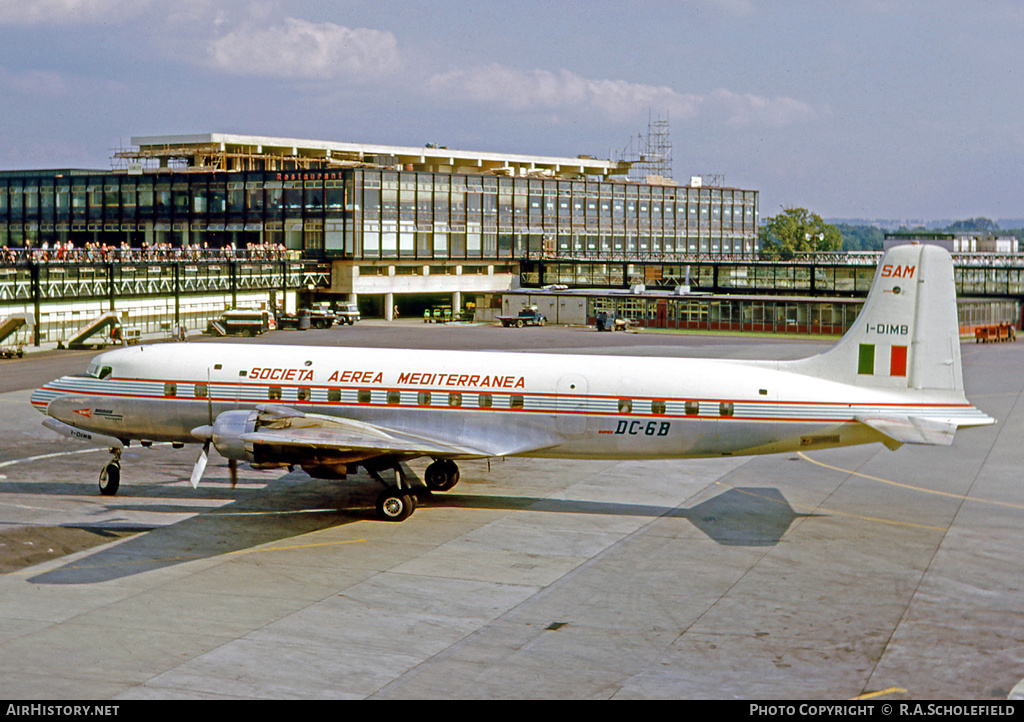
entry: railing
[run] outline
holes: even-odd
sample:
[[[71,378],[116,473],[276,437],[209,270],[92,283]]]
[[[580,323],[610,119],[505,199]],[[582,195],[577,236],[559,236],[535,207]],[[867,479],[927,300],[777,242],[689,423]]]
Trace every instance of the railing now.
[[[273,294],[329,288],[331,280],[331,264],[301,259],[296,252],[260,247],[240,251],[228,249],[138,249],[118,248],[96,249],[0,249],[0,318],[15,312],[31,311],[38,320],[31,340],[23,339],[22,344],[65,338],[85,315],[115,310],[125,313],[129,324],[144,326],[144,333],[187,321],[190,328],[205,325],[206,316],[214,316],[226,306],[271,301]]]
[[[244,249],[227,248],[211,249],[198,246],[177,247],[161,244],[142,248],[88,244],[82,248],[58,244],[51,248],[45,245],[38,248],[0,248],[0,266],[15,266],[31,262],[50,264],[77,263],[102,263],[107,262],[128,263],[194,261],[220,261],[224,262],[238,260],[261,261],[301,261],[301,252],[287,249],[275,244],[250,244]]]

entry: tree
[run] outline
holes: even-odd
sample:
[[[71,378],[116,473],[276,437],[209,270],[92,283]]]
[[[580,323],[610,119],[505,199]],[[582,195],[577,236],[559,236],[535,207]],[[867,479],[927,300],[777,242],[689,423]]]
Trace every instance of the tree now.
[[[981,217],[957,221],[948,226],[945,230],[950,233],[967,232],[994,232],[999,230],[998,224],[990,219]]]
[[[760,229],[759,236],[762,257],[770,259],[788,260],[798,253],[839,250],[842,246],[842,235],[835,226],[824,222],[821,217],[802,208],[784,208],[782,213],[769,219]]]
[[[865,226],[845,224],[836,224],[842,236],[842,249],[847,252],[854,251],[883,251],[885,233],[881,229],[871,226]]]

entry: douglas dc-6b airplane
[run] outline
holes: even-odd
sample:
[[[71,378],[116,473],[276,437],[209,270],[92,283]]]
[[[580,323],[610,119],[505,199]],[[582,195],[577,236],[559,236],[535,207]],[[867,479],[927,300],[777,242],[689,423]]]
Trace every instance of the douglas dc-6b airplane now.
[[[423,479],[430,491],[448,491],[460,478],[456,460],[508,456],[590,459],[664,459],[787,452],[877,442],[894,449],[905,443],[950,445],[958,427],[995,423],[964,396],[952,260],[947,252],[934,246],[912,245],[891,249],[880,262],[867,300],[855,323],[833,348],[819,355],[796,361],[761,361],[219,344],[168,344],[125,348],[97,354],[85,374],[56,379],[33,392],[31,404],[49,417],[43,423],[54,431],[109,447],[113,456],[99,476],[102,494],[117,493],[121,450],[132,441],[203,444],[190,481],[198,485],[211,445],[228,460],[233,479],[240,460],[259,468],[299,466],[313,477],[343,479],[360,465],[385,486],[376,503],[383,519],[403,520],[415,509],[416,496],[400,465],[416,457],[432,457]],[[395,484],[385,482],[379,472],[394,469]]]

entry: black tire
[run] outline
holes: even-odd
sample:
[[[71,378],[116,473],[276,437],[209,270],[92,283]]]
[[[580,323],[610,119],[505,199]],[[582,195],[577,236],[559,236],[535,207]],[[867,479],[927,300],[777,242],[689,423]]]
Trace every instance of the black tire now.
[[[379,518],[386,521],[403,521],[411,515],[416,507],[412,496],[400,490],[389,489],[381,493],[377,499],[376,506]]]
[[[523,328],[524,324],[525,323],[521,320],[518,320],[515,325],[516,325],[517,328]]]
[[[99,477],[99,489],[101,494],[105,496],[111,496],[116,495],[119,488],[120,474],[120,468],[119,463],[115,461],[110,461],[103,469]]]
[[[428,488],[432,491],[442,492],[449,491],[459,482],[460,474],[457,464],[450,460],[439,460],[430,464],[426,469],[424,481]]]

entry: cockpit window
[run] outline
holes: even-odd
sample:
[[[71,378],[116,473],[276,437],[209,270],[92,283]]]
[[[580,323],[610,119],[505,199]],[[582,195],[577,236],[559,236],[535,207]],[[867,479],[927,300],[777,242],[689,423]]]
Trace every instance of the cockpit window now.
[[[112,375],[112,367],[108,366],[101,366],[95,363],[88,366],[86,373],[86,375],[100,379],[106,379]]]

